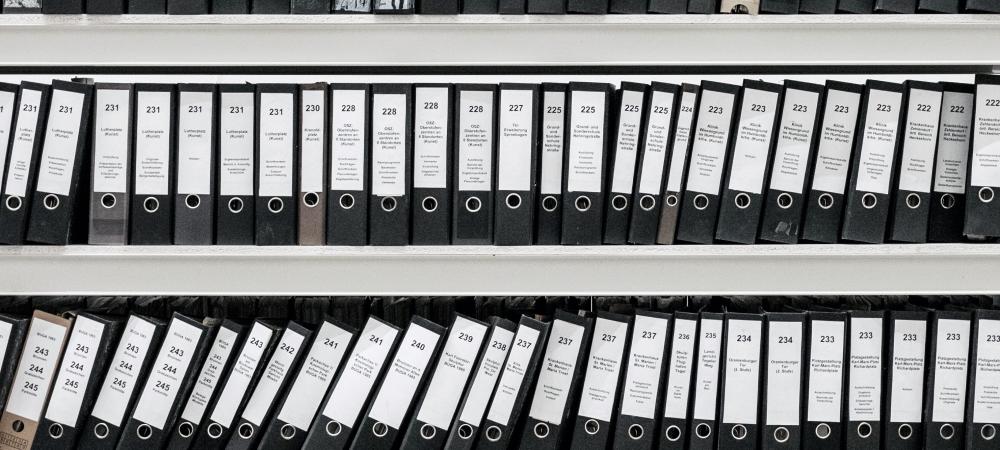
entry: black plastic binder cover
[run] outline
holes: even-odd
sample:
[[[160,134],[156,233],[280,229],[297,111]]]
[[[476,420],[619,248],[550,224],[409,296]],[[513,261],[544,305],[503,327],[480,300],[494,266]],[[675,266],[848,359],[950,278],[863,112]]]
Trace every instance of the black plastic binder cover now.
[[[88,0],[86,3],[86,14],[125,14],[127,7],[127,0]]]
[[[212,0],[212,14],[250,14],[250,0]]]
[[[293,14],[329,14],[332,6],[330,0],[291,0],[290,12]]]
[[[251,14],[290,14],[290,0],[251,0]]]
[[[39,91],[36,122],[24,126],[34,126],[34,131],[31,146],[31,154],[27,161],[27,167],[24,173],[24,195],[20,197],[6,193],[10,184],[9,170],[13,162],[8,161],[7,166],[4,170],[3,202],[0,206],[0,243],[14,245],[23,244],[27,233],[29,214],[34,191],[37,168],[40,158],[48,113],[49,99],[51,92],[51,86],[29,82],[22,82],[18,99],[17,111],[22,111],[36,105],[29,105],[25,103],[25,91]],[[20,112],[13,119],[10,136],[10,147],[14,146],[15,138],[14,129],[20,128],[19,121],[22,117]],[[24,116],[24,120],[28,120],[28,116]]]
[[[917,7],[917,0],[876,0],[874,7],[874,11],[877,13],[889,13],[912,14],[916,13]]]
[[[201,14],[208,14],[211,6],[211,0],[168,0],[167,5],[167,13],[170,14],[186,15]]]
[[[166,14],[166,4],[167,0],[128,0],[128,14]]]
[[[528,4],[527,5],[528,14],[565,14],[567,11],[567,0],[527,0]]]
[[[838,0],[837,11],[839,13],[872,14],[874,11],[874,6],[875,0]]]
[[[44,0],[42,3],[42,14],[84,14],[84,0]]]
[[[760,13],[765,14],[798,14],[800,7],[800,0],[761,0],[760,5]]]
[[[443,172],[445,187],[418,187],[415,183],[412,189],[413,204],[411,241],[413,245],[447,245],[451,243],[451,234],[453,183],[452,171],[454,154],[453,148],[454,138],[454,89],[451,84],[439,83],[414,84],[415,128],[419,128],[424,122],[416,120],[417,111],[424,109],[432,111],[434,107],[447,108],[445,124],[437,124],[434,137],[443,136],[444,140],[437,143],[444,146],[445,155],[440,164],[433,167]],[[447,89],[445,104],[427,105],[419,103],[421,98],[416,94],[425,89]],[[414,159],[414,172],[421,170],[415,154]],[[434,164],[429,160],[429,164]]]
[[[176,113],[176,99],[175,84],[135,84],[135,109],[141,106],[137,101],[143,92],[166,92],[170,94],[168,128],[169,149],[170,154],[168,158],[167,191],[166,195],[150,195],[136,193],[137,177],[142,162],[139,157],[138,133],[143,133],[139,128],[138,119],[133,120],[133,154],[130,181],[132,199],[130,203],[130,245],[172,245],[173,218],[173,190],[176,171],[174,167],[176,160]],[[135,111],[135,115],[147,113]]]
[[[218,198],[215,204],[216,243],[220,245],[253,245],[255,237],[255,200],[252,184],[249,188],[249,195],[224,195],[219,188],[218,193]],[[248,133],[255,134],[254,126],[256,113],[256,103],[251,101],[249,106],[252,111],[242,111],[239,107],[226,104],[226,94],[237,93],[255,95],[255,86],[248,84],[224,84],[219,86],[220,123],[219,130],[219,155],[220,163],[216,165],[214,177],[219,184],[225,170],[221,161],[228,156],[224,151],[222,141],[227,130],[223,130],[221,124],[221,116],[227,114],[250,114]],[[240,130],[232,130],[238,134]]]
[[[329,87],[331,108],[336,108],[339,104],[341,109],[349,109],[354,106],[365,111],[365,118],[359,128],[365,134],[359,137],[363,147],[364,160],[359,169],[362,174],[362,191],[353,191],[330,188],[327,203],[326,230],[327,244],[332,245],[366,245],[368,241],[368,224],[369,208],[376,205],[369,205],[371,181],[371,151],[372,139],[371,132],[372,120],[369,112],[371,108],[371,86],[366,84],[331,84]],[[349,105],[340,103],[337,91],[364,91],[364,105]],[[331,129],[331,164],[337,159],[333,152],[337,147],[338,130]],[[331,110],[331,121],[336,116],[346,111]]]
[[[806,14],[833,14],[836,12],[837,0],[801,0],[799,9],[799,13]]]
[[[689,0],[687,11],[690,14],[714,14],[718,13],[718,0]]]

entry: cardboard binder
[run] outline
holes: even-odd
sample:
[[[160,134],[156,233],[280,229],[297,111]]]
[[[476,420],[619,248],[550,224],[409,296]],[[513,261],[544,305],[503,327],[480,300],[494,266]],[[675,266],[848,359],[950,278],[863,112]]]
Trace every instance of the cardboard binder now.
[[[769,312],[765,314],[766,340],[762,374],[764,390],[762,397],[762,407],[761,448],[766,450],[793,449],[801,448],[803,430],[802,423],[802,396],[806,371],[806,348],[805,337],[806,317],[805,313],[775,313]]]
[[[572,448],[598,449],[607,448],[614,435],[612,420],[615,410],[625,364],[624,360],[631,322],[631,317],[608,312],[599,311],[594,321],[589,353],[572,433]]]
[[[968,383],[971,329],[971,313],[966,311],[953,311],[940,310],[932,312],[929,332],[928,371],[925,381],[924,420],[924,448],[945,449],[960,449],[965,447],[963,443],[966,433],[966,394]]]
[[[699,336],[699,314],[691,312],[676,312],[674,317],[670,348],[668,374],[665,380],[662,420],[658,431],[659,443],[658,448],[662,450],[687,448],[688,434],[690,427],[690,401],[697,354],[696,344]]]
[[[634,208],[633,201],[637,162],[640,150],[643,146],[647,117],[646,110],[649,103],[649,86],[645,84],[626,82],[622,82],[616,94],[615,128],[611,144],[611,154],[608,160],[608,175],[607,198],[604,216],[604,225],[603,244],[626,244],[631,213]]]
[[[849,311],[849,330],[847,376],[847,387],[844,399],[847,416],[847,428],[844,442],[846,447],[861,449],[879,449],[882,441],[882,427],[884,388],[883,383],[888,365],[884,356],[886,320],[884,311]]]
[[[922,423],[924,384],[926,378],[928,313],[924,311],[889,311],[888,316],[887,341],[887,361],[890,366],[886,378],[886,406],[888,410],[884,420],[883,445],[890,450],[920,449],[922,445],[923,428]]]
[[[646,107],[647,118],[642,147],[638,157],[638,171],[631,201],[633,206],[629,222],[627,243],[635,244],[653,244],[656,240],[664,198],[663,186],[668,165],[668,159],[675,147],[673,147],[679,107],[682,97],[681,86],[664,83],[653,82],[650,87],[650,99]]]
[[[96,83],[94,87],[94,115],[92,141],[93,156],[90,171],[91,183],[89,217],[89,231],[88,244],[124,245],[128,243],[129,232],[128,225],[130,195],[128,189],[133,149],[132,129],[134,92],[132,84]]]
[[[492,244],[494,236],[494,201],[497,143],[497,85],[476,85],[460,84],[455,86],[456,117],[455,122],[455,157],[452,238],[452,244]]]
[[[452,198],[452,169],[454,134],[454,87],[449,84],[415,84],[414,89],[413,195],[414,203],[412,218],[412,245],[446,245],[451,243]]]
[[[825,90],[825,86],[788,80],[784,84],[783,103],[775,147],[758,239],[765,241],[792,244],[798,243],[802,231],[805,206],[806,186],[814,161],[820,134],[822,99]]]
[[[326,223],[327,243],[331,245],[366,245],[368,241],[369,190],[371,185],[368,175],[370,166],[371,132],[370,106],[371,102],[371,86],[364,84],[331,84],[329,88],[331,101],[330,124],[330,173]]]
[[[909,81],[906,85],[908,102],[904,124],[900,131],[902,138],[896,187],[893,198],[891,222],[889,230],[889,239],[893,241],[922,243],[927,241],[932,181],[936,151],[938,146],[939,129],[943,95],[940,84]]]
[[[217,158],[217,107],[216,86],[211,84],[179,84],[178,89],[176,185],[174,191],[174,244],[185,245],[210,245],[214,243],[215,189],[215,166]]]
[[[608,145],[610,129],[612,87],[608,84],[575,82],[568,84],[566,106],[566,124],[564,132],[565,143],[562,188],[562,222],[561,243],[565,245],[594,245],[602,243],[606,169],[609,156]],[[547,200],[543,199],[543,208]]]
[[[687,159],[690,153],[692,130],[698,106],[700,90],[700,86],[686,83],[681,85],[680,103],[678,107],[678,117],[670,155],[664,187],[663,200],[657,232],[656,243],[669,245],[674,243],[680,209],[683,187],[686,182],[687,168]]]
[[[803,448],[830,449],[838,449],[842,448],[844,430],[842,404],[844,393],[847,343],[846,314],[838,312],[808,312],[809,320],[807,326],[807,373],[805,394],[806,412],[803,418]]]
[[[991,147],[1000,141],[1000,137],[988,130],[992,123],[1000,117],[1000,109],[993,104],[1000,105],[1000,75],[976,75],[976,86],[971,146],[969,161],[965,215],[964,234],[979,236],[1000,236],[1000,202],[993,202],[1000,187],[1000,168],[990,162],[992,158]]]
[[[10,138],[10,153],[5,170],[3,193],[3,204],[0,208],[0,243],[12,245],[23,245],[26,234],[40,156],[49,104],[51,86],[23,81],[19,89],[17,110]]]
[[[256,93],[257,117],[254,146],[256,190],[255,205],[255,244],[260,245],[295,245],[297,241],[297,204],[296,195],[298,183],[298,111],[297,86],[289,84],[258,84]]]
[[[534,84],[501,83],[499,91],[497,137],[498,147],[497,151],[494,224],[494,244],[499,245],[532,245],[535,241],[535,213],[537,194],[539,116],[539,86]]]
[[[997,430],[1000,425],[1000,410],[993,401],[983,394],[989,390],[995,389],[999,369],[994,363],[1000,356],[997,344],[1000,340],[1000,311],[981,309],[974,312],[972,326],[972,346],[970,352],[970,361],[972,365],[969,376],[967,410],[966,415],[968,424],[965,439],[967,448],[975,450],[985,450],[995,446]]]
[[[636,310],[631,332],[628,355],[620,397],[620,404],[615,422],[613,448],[628,450],[653,450],[659,439],[657,434],[658,414],[661,414],[660,399],[665,391],[665,384],[669,361],[669,341],[671,333],[671,315],[667,313],[640,310]]]
[[[724,326],[724,313],[702,312],[699,318],[699,330],[697,338],[697,358],[694,362],[695,366],[695,377],[692,383],[690,422],[688,441],[688,449],[708,449],[715,448],[719,433],[718,412],[719,385],[722,351],[722,343],[725,335]]]
[[[562,182],[565,138],[566,94],[567,85],[556,83],[543,83],[541,89],[540,159],[539,190],[537,209],[537,219],[536,244],[543,245],[554,245],[561,243],[562,213]]]
[[[300,94],[299,149],[300,153],[299,164],[300,183],[298,193],[298,245],[325,245],[326,241],[327,190],[325,180],[329,142],[329,135],[327,128],[329,123],[327,89],[326,83],[300,85]]]
[[[937,140],[937,152],[934,167],[934,178],[930,195],[927,240],[931,242],[957,242],[962,240],[966,199],[966,180],[970,150],[971,128],[973,115],[975,86],[971,84],[949,83],[941,83],[943,90],[940,124]]]
[[[216,204],[216,243],[220,245],[253,245],[255,236],[255,223],[254,177],[255,157],[254,153],[256,108],[255,99],[255,86],[248,84],[219,84],[219,129],[218,200]]]
[[[369,198],[369,240],[372,245],[407,245],[410,241],[410,222],[411,200],[413,156],[412,109],[412,84],[377,84],[372,86],[371,137],[372,141],[371,162],[371,190]]]
[[[175,84],[135,84],[135,118],[133,126],[133,163],[130,182],[132,186],[129,217],[130,233],[129,244],[134,245],[168,245],[173,243],[172,237],[174,214],[174,204],[172,193],[176,154],[175,111],[176,103]]]

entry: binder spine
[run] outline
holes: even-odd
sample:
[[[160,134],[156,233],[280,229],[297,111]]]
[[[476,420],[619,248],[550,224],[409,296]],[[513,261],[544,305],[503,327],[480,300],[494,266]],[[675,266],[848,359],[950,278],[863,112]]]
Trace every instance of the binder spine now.
[[[594,322],[592,339],[576,415],[574,422],[571,447],[576,448],[600,449],[607,448],[613,437],[612,419],[624,370],[622,369],[631,322],[629,317],[601,311]]]
[[[926,448],[945,449],[956,449],[963,448],[963,441],[966,434],[966,408],[964,403],[966,396],[969,365],[971,326],[971,313],[964,311],[939,311],[932,312],[929,334],[930,348],[928,352],[929,364],[924,405],[924,444]]]
[[[923,243],[927,241],[931,191],[933,179],[933,167],[927,163],[935,160],[938,144],[939,128],[943,96],[941,84],[910,81],[906,83],[908,102],[906,114],[900,129],[902,143],[897,170],[897,179],[891,207],[892,211],[889,234],[889,239],[893,241]]]
[[[995,444],[997,430],[1000,425],[997,409],[983,393],[991,389],[990,386],[995,386],[1000,368],[996,363],[1000,358],[998,347],[1000,340],[1000,312],[993,310],[976,310],[973,317],[970,362],[974,365],[970,370],[966,417],[969,424],[966,431],[965,440],[966,448],[977,450],[992,448]]]
[[[371,153],[371,86],[363,84],[330,84],[331,112],[330,174],[326,224],[327,242],[331,245],[366,245],[368,241],[369,192],[371,184],[369,173]]]
[[[496,187],[497,125],[497,85],[455,85],[456,116],[454,188],[454,213],[452,225],[452,243],[457,245],[466,244],[492,244],[494,237],[494,209],[493,192]]]
[[[805,313],[772,313],[765,313],[766,326],[765,356],[763,362],[762,379],[763,387],[762,403],[761,450],[788,450],[801,448],[803,431],[802,420],[802,395],[806,372]]]
[[[217,103],[216,86],[209,84],[180,84],[178,88],[177,159],[174,194],[174,245],[210,245],[214,243],[215,225],[215,168],[217,157]]]
[[[675,312],[670,348],[669,373],[666,379],[662,419],[659,432],[659,450],[687,449],[690,417],[691,393],[698,353],[697,342],[701,332],[699,326],[699,314],[691,312]]]
[[[326,177],[328,164],[327,160],[330,150],[328,124],[330,124],[328,91],[326,83],[300,85],[300,115],[299,148],[301,153],[299,159],[300,184],[298,192],[299,211],[298,222],[298,245],[326,245],[327,229],[325,220],[327,213],[327,189]],[[330,9],[327,1],[326,10]]]
[[[616,96],[614,120],[615,125],[609,159],[606,207],[604,215],[604,225],[603,244],[626,244],[631,213],[634,208],[632,201],[638,156],[644,144],[649,92],[649,85],[627,82],[622,82]]]
[[[613,91],[610,85],[601,83],[585,83],[575,82],[567,85],[566,122],[564,133],[564,155],[562,189],[562,221],[561,244],[566,245],[596,245],[602,243],[604,222],[606,173],[609,156],[608,146],[610,120],[613,116],[611,99]]]
[[[763,320],[761,314],[727,313],[725,321],[726,336],[724,343],[722,365],[722,378],[719,389],[721,400],[721,419],[718,444],[720,448],[735,448],[754,449],[761,436],[759,424],[758,407],[760,399],[761,364],[764,336]]]
[[[966,200],[964,234],[978,236],[1000,236],[1000,202],[993,201],[1000,188],[1000,182],[989,164],[985,162],[988,158],[979,155],[997,139],[986,131],[990,124],[998,116],[997,107],[992,105],[1000,105],[1000,76],[977,75],[972,133],[971,148],[968,164],[967,196]]]
[[[499,98],[498,126],[496,132],[498,144],[495,195],[493,202],[495,206],[494,243],[498,245],[532,245],[535,240],[535,208],[537,196],[539,113],[539,85],[505,83],[500,85]]]
[[[958,242],[962,240],[966,199],[966,178],[968,161],[970,154],[970,144],[974,103],[975,86],[971,84],[949,83],[941,83],[943,90],[941,115],[933,182],[930,197],[927,238],[928,242]]]
[[[414,129],[413,182],[412,245],[446,245],[451,243],[452,199],[452,172],[454,153],[454,88],[449,84],[416,84],[414,88]]]
[[[681,86],[656,82],[652,82],[650,93],[650,99],[646,107],[647,119],[641,151],[638,156],[637,166],[638,168],[631,202],[633,206],[629,222],[627,242],[633,244],[655,244],[661,214],[668,159],[673,149],[679,107],[681,100]]]
[[[657,232],[656,243],[669,245],[674,244],[683,192],[683,187],[687,181],[687,161],[691,151],[693,129],[700,100],[700,86],[691,84],[683,84],[676,130],[673,141],[664,188],[663,201]]]
[[[887,367],[884,355],[886,320],[882,311],[850,311],[849,316],[849,336],[848,387],[844,399],[848,417],[845,444],[848,448],[869,449],[879,449],[882,441],[882,426],[884,389],[883,384]]]
[[[889,315],[887,347],[889,369],[886,376],[886,402],[888,410],[884,420],[885,426],[883,437],[883,445],[890,450],[920,449],[923,432],[921,417],[923,410],[923,385],[926,375],[927,331],[927,311],[890,311]]]
[[[412,190],[413,150],[413,87],[408,84],[377,84],[372,86],[371,176],[372,184],[369,200],[369,240],[371,245],[407,245],[410,241],[410,225]]]
[[[0,329],[5,335],[0,342],[0,349],[3,353],[0,357],[0,389],[0,407],[5,406],[13,385],[13,380],[16,373],[17,356],[22,350],[25,340],[30,320],[26,318],[14,317],[0,314]]]
[[[847,336],[845,314],[836,312],[810,312],[807,328],[808,338],[807,374],[805,395],[806,411],[803,421],[803,448],[838,449],[842,447],[844,430],[842,403],[845,381],[845,366],[847,346],[845,340]]]
[[[130,183],[132,187],[129,217],[130,225],[129,244],[134,245],[169,245],[173,243],[174,203],[172,199],[176,158],[176,97],[175,86],[170,84],[136,84],[132,140],[134,140]]]
[[[28,220],[35,184],[48,112],[51,86],[28,82],[22,82],[18,96],[19,100],[13,128],[16,132],[11,135],[10,155],[4,179],[3,203],[0,214],[0,243],[12,245],[20,245],[24,243],[28,225]]]
[[[96,83],[93,109],[95,116],[92,138],[93,159],[90,172],[92,188],[90,193],[89,224],[89,244],[124,245],[128,243],[129,231],[129,211],[130,207],[129,178],[134,150],[133,129],[134,88],[129,84]]]
[[[541,245],[552,245],[561,243],[562,213],[562,186],[566,115],[566,93],[567,85],[554,83],[542,83],[541,106],[539,173],[539,188],[537,206],[537,230],[535,243]]]
[[[259,84],[256,93],[257,114],[255,140],[255,237],[255,245],[295,245],[297,241],[297,201],[295,193],[298,189],[298,112],[297,86],[288,84]],[[263,159],[269,160],[267,170]]]
[[[615,423],[613,448],[628,450],[652,450],[658,440],[657,433],[657,416],[662,413],[660,399],[663,395],[668,366],[669,350],[669,339],[671,332],[671,314],[637,310],[633,322],[629,346],[627,364],[619,402],[619,414]]]

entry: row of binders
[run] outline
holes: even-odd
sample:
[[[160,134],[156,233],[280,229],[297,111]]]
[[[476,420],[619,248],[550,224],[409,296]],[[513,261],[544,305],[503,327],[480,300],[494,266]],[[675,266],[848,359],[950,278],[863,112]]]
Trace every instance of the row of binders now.
[[[864,84],[744,81],[742,85],[705,81],[698,85],[581,82],[529,84],[134,84],[71,82],[0,84],[0,167],[4,167],[0,223],[0,243],[194,245],[285,245],[610,244],[860,242],[950,242],[1000,235],[1000,120],[1000,75],[977,75],[976,84],[868,81]]]
[[[418,0],[138,0],[3,0],[3,13],[86,14],[326,14],[334,13],[453,14],[560,14],[572,13],[593,14],[705,14],[724,13],[804,14],[939,13],[952,13],[1000,12],[1000,5],[993,0]]]
[[[935,298],[867,297],[796,299],[713,298],[589,299],[576,313],[560,308],[534,316],[477,318],[454,312],[435,321],[413,314],[401,327],[372,314],[357,328],[323,313],[325,299],[294,300],[315,321],[196,319],[175,311],[167,320],[139,314],[114,315],[77,310],[54,314],[38,309],[29,317],[0,315],[0,406],[0,449],[251,449],[563,449],[842,449],[995,449],[1000,414],[1000,311],[992,298],[942,297]],[[515,306],[569,304],[581,299],[508,298],[497,301]],[[490,299],[434,299],[474,305],[477,314],[487,311]],[[96,299],[100,312],[121,299]],[[181,299],[186,308],[201,300]]]

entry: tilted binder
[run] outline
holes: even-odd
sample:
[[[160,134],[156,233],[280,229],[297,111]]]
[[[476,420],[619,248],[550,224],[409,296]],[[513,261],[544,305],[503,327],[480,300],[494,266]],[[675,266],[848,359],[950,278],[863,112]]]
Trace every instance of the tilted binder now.
[[[906,85],[908,102],[904,123],[901,149],[896,187],[893,197],[891,223],[888,236],[891,241],[922,243],[927,242],[932,181],[936,151],[938,146],[940,119],[942,115],[942,86],[935,83],[908,81]]]
[[[783,102],[779,124],[776,131],[777,137],[758,238],[763,241],[791,244],[797,244],[802,233],[805,206],[806,186],[815,158],[816,150],[819,141],[823,102],[825,86],[788,80],[784,84]]]
[[[214,169],[217,157],[217,144],[216,131],[217,107],[216,86],[211,84],[178,84],[178,98],[176,184],[174,191],[174,245],[210,245],[214,243],[216,182]]]
[[[166,327],[164,323],[158,320],[137,315],[131,315],[127,320],[123,331],[103,379],[96,401],[85,421],[77,444],[79,448],[112,449],[116,447],[125,425],[126,415],[131,412],[139,393],[139,387],[148,374]]]
[[[1000,411],[994,399],[989,397],[986,392],[996,392],[998,379],[1000,379],[1000,365],[996,365],[1000,358],[1000,311],[981,309],[974,312],[972,326],[972,346],[970,352],[970,361],[974,365],[970,370],[968,389],[968,402],[966,415],[968,424],[965,437],[966,449],[983,450],[996,447],[997,430],[1000,425]]]
[[[566,105],[566,123],[564,131],[564,158],[562,188],[562,222],[561,243],[565,245],[597,245],[603,241],[603,223],[606,171],[609,156],[608,145],[610,130],[612,88],[610,84],[573,82],[568,85]]]
[[[298,245],[325,245],[326,241],[327,190],[325,180],[329,142],[327,128],[329,123],[327,89],[327,83],[299,85],[300,102],[299,139],[299,168],[300,180],[298,194]]]
[[[805,337],[806,317],[805,313],[781,313],[767,312],[765,316],[766,337],[762,373],[763,383],[762,405],[761,450],[788,450],[801,448],[803,430],[802,423],[802,398],[806,369],[806,352]]]
[[[445,339],[440,355],[431,374],[427,386],[415,408],[415,412],[403,434],[401,449],[439,449],[444,447],[454,418],[460,406],[460,401],[470,381],[477,358],[486,341],[489,325],[456,313]]]
[[[696,344],[699,337],[699,313],[678,311],[674,315],[668,370],[668,374],[664,380],[663,409],[661,424],[658,431],[659,449],[663,450],[674,449],[686,449],[690,424],[690,401],[697,354]]]
[[[332,387],[323,399],[321,408],[312,423],[302,448],[314,450],[323,449],[344,449],[348,446],[361,414],[371,398],[376,384],[388,368],[388,358],[396,346],[400,333],[400,329],[374,316],[370,316],[359,335],[350,355],[344,363],[344,367],[333,383]]]
[[[930,330],[928,334],[930,345],[928,352],[928,372],[924,383],[926,387],[924,405],[924,448],[945,449],[962,449],[966,431],[966,394],[968,383],[971,329],[971,313],[966,311],[939,311],[931,312]]]
[[[0,409],[5,407],[13,386],[13,380],[16,374],[18,356],[22,350],[30,322],[30,318],[0,315]]]
[[[452,238],[452,244],[492,244],[494,236],[494,215],[495,165],[497,149],[497,86],[482,84],[460,84],[455,86],[456,117],[455,122],[455,157]]]
[[[129,181],[134,141],[132,137],[134,90],[131,84],[95,83],[94,88],[94,115],[92,140],[91,188],[89,206],[89,231],[88,244],[124,245],[128,243],[129,231]]]
[[[779,116],[778,112],[782,104],[782,96],[784,89],[782,85],[749,80],[744,83],[738,121],[733,131],[732,148],[723,179],[723,189],[715,235],[715,240],[753,245],[756,241],[760,220],[764,207],[764,189],[768,180],[778,134]]]
[[[594,321],[590,349],[582,385],[572,436],[571,446],[575,448],[596,449],[607,448],[613,437],[612,421],[622,377],[625,354],[631,322],[630,317],[609,312],[599,311]]]
[[[413,156],[413,117],[412,84],[377,84],[372,86],[371,131],[371,191],[369,197],[369,242],[373,245],[407,245],[410,241],[410,222]]]
[[[844,209],[845,193],[850,165],[860,117],[859,113],[864,86],[833,81],[827,81],[823,105],[823,113],[819,131],[820,135],[812,171],[809,192],[805,206],[805,214],[801,238],[805,241],[825,243],[835,243],[839,241],[841,221]]]
[[[130,225],[129,244],[134,245],[169,245],[173,243],[172,237],[174,214],[174,205],[172,190],[174,184],[176,152],[175,113],[176,101],[175,84],[136,84],[133,129],[133,152],[131,178],[132,185],[129,218]]]
[[[10,155],[11,136],[16,134],[14,132],[14,121],[15,113],[18,107],[18,98],[19,86],[15,84],[0,82],[0,187],[2,187],[3,174],[5,173],[6,163]]]
[[[671,329],[671,315],[666,313],[640,310],[636,310],[633,321],[621,392],[619,409],[616,413],[615,428],[612,448],[627,450],[653,450],[659,439],[657,435],[657,414],[661,412],[660,399],[665,391],[669,352],[669,341]]]
[[[842,404],[845,381],[846,337],[846,314],[839,312],[810,312],[807,327],[807,372],[805,395],[806,413],[803,419],[802,448],[834,450],[842,448],[844,430]]]
[[[454,87],[449,84],[415,84],[414,89],[413,183],[412,192],[414,203],[412,218],[412,245],[448,245],[451,241],[452,201],[452,167],[454,136]]]
[[[528,394],[533,390],[535,381],[551,324],[522,315],[512,342],[509,354],[500,374],[493,397],[486,412],[486,417],[481,427],[482,431],[475,448],[485,450],[499,450],[508,448],[520,422],[521,417]],[[462,431],[460,425],[458,432],[461,437]]]
[[[887,362],[890,366],[886,378],[886,406],[888,410],[884,420],[883,445],[889,450],[919,450],[922,446],[923,427],[922,423],[924,384],[926,377],[928,312],[924,311],[890,311],[888,315],[887,344]]]
[[[884,355],[886,322],[883,311],[850,311],[848,323],[849,332],[846,394],[844,398],[847,415],[847,427],[844,444],[847,448],[868,449],[879,449],[882,441],[882,427],[884,388],[883,383],[888,365]]]
[[[706,81],[702,83],[695,125],[693,127],[688,171],[680,208],[676,232],[676,240],[710,245],[714,240],[721,198],[720,190],[726,163],[729,158],[731,147],[733,123],[739,123],[739,115],[736,113],[743,87],[735,85]]]
[[[497,136],[496,181],[494,204],[494,244],[499,245],[532,245],[534,241],[537,188],[539,129],[539,86],[534,84],[501,83],[499,92]]]
[[[966,199],[966,180],[970,150],[971,129],[973,114],[975,85],[956,83],[941,83],[943,90],[940,122],[937,144],[933,183],[930,196],[927,238],[928,242],[957,242],[962,240]]]
[[[764,345],[764,327],[762,314],[726,313],[725,336],[722,363],[722,378],[720,387],[721,407],[721,418],[718,447],[728,449],[755,449],[761,436],[761,431],[758,410],[762,372],[762,357]]]
[[[682,97],[681,86],[657,82],[653,82],[650,87],[650,99],[646,106],[646,126],[643,131],[644,137],[637,164],[638,168],[631,203],[631,216],[629,221],[627,242],[634,244],[653,244],[656,240],[664,198],[663,189],[669,156],[672,153],[679,106]]]
[[[331,245],[367,245],[368,239],[369,191],[371,184],[368,177],[371,151],[371,121],[370,117],[371,87],[365,84],[330,84],[330,94],[330,172],[326,224],[326,242]]]
[[[688,444],[689,449],[713,449],[718,441],[719,427],[717,410],[718,406],[719,383],[724,332],[724,313],[702,312],[699,318],[699,330],[695,377],[692,383],[692,401]]]
[[[608,160],[608,171],[609,183],[607,187],[608,197],[604,214],[604,225],[603,244],[626,244],[631,215],[634,205],[632,204],[638,156],[644,142],[647,116],[646,111],[649,101],[649,86],[642,83],[622,82],[615,96],[616,102],[615,126],[612,141],[612,153]]]
[[[27,231],[28,221],[42,145],[51,89],[48,85],[26,82],[22,82],[19,89],[17,110],[10,136],[10,149],[3,182],[3,203],[0,207],[0,243],[12,245],[23,245]]]
[[[255,206],[255,245],[295,245],[297,241],[297,206],[296,194],[298,183],[298,109],[297,86],[290,84],[258,84],[256,93],[257,119],[254,145],[256,189]]]
[[[216,243],[220,245],[254,245],[255,227],[254,172],[255,162],[254,145],[256,108],[255,99],[255,86],[250,84],[223,84],[218,86],[219,94],[219,130],[218,199],[216,206]]]
[[[687,159],[690,153],[692,130],[699,101],[700,89],[698,85],[684,83],[681,87],[680,102],[678,109],[678,115],[664,187],[663,200],[657,231],[656,243],[668,245],[673,244],[675,239],[683,189],[687,176]]]
[[[993,202],[1000,189],[1000,168],[992,162],[995,156],[990,149],[1000,143],[1000,136],[990,130],[1000,118],[1000,75],[989,75],[981,74],[976,76],[976,87],[972,131],[971,150],[969,161],[965,218],[963,233],[967,235],[984,236],[1000,236],[1000,202]]]
[[[566,109],[566,84],[552,83],[543,83],[541,89],[540,137],[539,178],[537,209],[537,218],[536,245],[555,245],[561,243],[562,213],[562,181],[565,138],[564,137]]]

